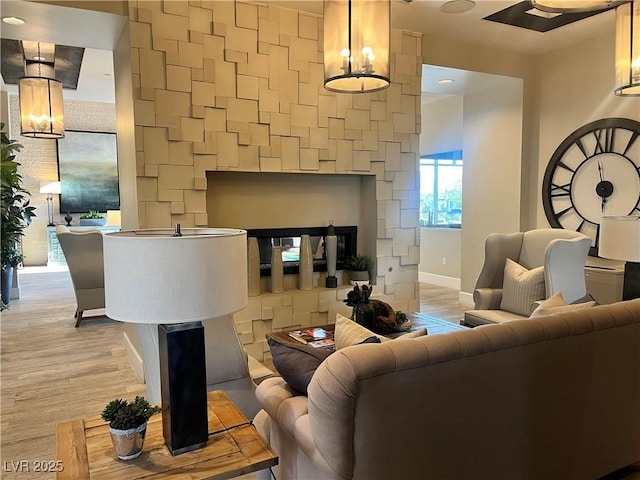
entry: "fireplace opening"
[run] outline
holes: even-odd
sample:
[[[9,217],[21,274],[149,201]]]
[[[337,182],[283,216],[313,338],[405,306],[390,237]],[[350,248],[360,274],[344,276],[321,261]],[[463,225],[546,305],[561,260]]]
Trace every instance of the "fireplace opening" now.
[[[327,227],[300,227],[292,228],[247,229],[247,238],[254,237],[258,240],[260,258],[260,276],[267,276],[271,275],[271,257],[273,247],[282,246],[283,269],[285,274],[297,274],[299,270],[299,249],[301,236],[306,234],[310,236],[314,272],[323,272],[327,270],[326,257],[324,246],[324,238],[327,232]],[[344,269],[347,259],[357,253],[357,226],[334,226],[337,239],[337,270]]]

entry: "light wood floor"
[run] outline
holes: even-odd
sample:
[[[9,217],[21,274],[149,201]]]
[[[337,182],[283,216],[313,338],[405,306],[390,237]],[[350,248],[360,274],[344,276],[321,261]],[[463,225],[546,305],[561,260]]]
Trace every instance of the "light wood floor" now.
[[[74,328],[75,300],[68,272],[41,272],[29,268],[21,270],[20,279],[22,298],[11,301],[10,309],[3,311],[0,321],[0,479],[54,479],[54,474],[33,473],[35,461],[55,460],[55,428],[57,423],[79,418],[97,416],[108,401],[114,398],[132,398],[136,395],[145,395],[145,389],[132,370],[123,346],[121,324],[107,319],[83,321],[81,328]],[[467,307],[458,304],[458,291],[421,283],[421,312],[458,323]],[[31,471],[13,472],[20,461],[27,461]]]

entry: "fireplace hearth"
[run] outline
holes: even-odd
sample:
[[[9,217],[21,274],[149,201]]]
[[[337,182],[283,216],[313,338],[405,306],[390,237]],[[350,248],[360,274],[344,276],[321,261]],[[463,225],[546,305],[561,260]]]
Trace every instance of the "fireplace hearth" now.
[[[285,274],[297,274],[299,270],[299,255],[300,237],[305,234],[310,236],[311,245],[313,254],[313,272],[326,272],[326,256],[324,246],[324,238],[327,232],[327,227],[298,227],[292,228],[247,229],[247,238],[255,237],[258,241],[260,256],[260,276],[269,276],[271,272],[271,258],[272,248],[276,246],[283,246],[283,265]],[[344,269],[347,258],[357,253],[357,226],[334,226],[338,242],[337,257],[337,270]]]

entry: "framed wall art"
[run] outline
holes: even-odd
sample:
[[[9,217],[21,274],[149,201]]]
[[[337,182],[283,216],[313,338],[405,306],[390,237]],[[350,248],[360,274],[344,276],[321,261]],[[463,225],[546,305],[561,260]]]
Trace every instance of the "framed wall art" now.
[[[80,213],[92,211],[105,212],[109,210],[116,210],[120,209],[118,179],[117,142],[116,133],[78,131],[66,130],[65,137],[57,140],[58,167],[61,184],[60,209],[61,213]]]

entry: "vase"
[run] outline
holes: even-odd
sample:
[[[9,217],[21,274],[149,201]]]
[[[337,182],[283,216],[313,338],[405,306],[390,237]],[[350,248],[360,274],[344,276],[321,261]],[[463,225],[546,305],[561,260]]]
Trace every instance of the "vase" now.
[[[327,264],[327,277],[324,285],[328,288],[337,288],[336,265],[337,267],[337,237],[335,234],[335,229],[332,222],[330,223],[324,240],[325,242],[325,253]]]
[[[365,285],[369,285],[369,275],[368,271],[349,271],[350,284],[353,286],[359,285],[360,286]]]
[[[311,290],[313,287],[313,263],[310,239],[310,235],[304,234],[301,237],[299,255],[299,289],[305,291]]]
[[[368,329],[373,331],[373,326],[375,314],[373,306],[369,303],[363,303],[354,305],[353,310],[353,320],[357,323]]]
[[[71,221],[72,223],[73,218],[68,211],[64,218],[67,226],[71,226]]]
[[[271,293],[282,293],[284,290],[284,277],[282,257],[282,247],[272,247],[271,266]]]
[[[106,218],[96,218],[86,219],[80,218],[80,225],[83,226],[102,226],[106,225]]]
[[[141,454],[146,433],[147,421],[141,425],[132,429],[122,430],[109,427],[112,443],[119,460],[131,460],[136,458]]]
[[[12,290],[13,284],[13,273],[14,267],[7,266],[2,270],[1,285],[1,300],[4,305],[9,305],[11,297]]]
[[[260,256],[258,242],[257,238],[251,236],[248,240],[247,260],[248,272],[248,296],[257,296],[261,294],[260,281]]]

